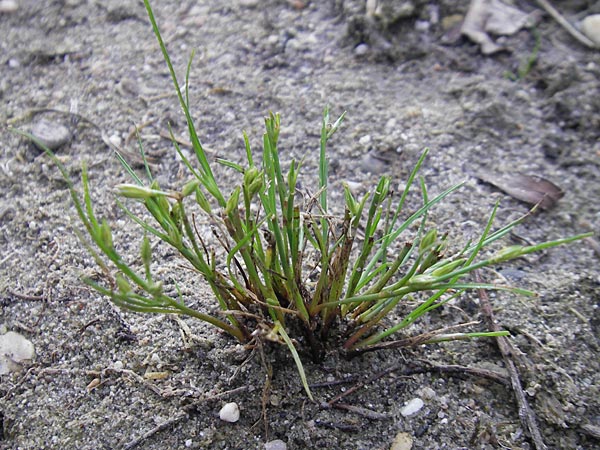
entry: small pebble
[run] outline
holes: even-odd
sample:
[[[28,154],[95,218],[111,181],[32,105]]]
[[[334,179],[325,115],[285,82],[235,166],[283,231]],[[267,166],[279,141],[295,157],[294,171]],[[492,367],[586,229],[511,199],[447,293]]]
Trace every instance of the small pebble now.
[[[120,148],[122,144],[122,140],[120,136],[116,133],[113,133],[108,139],[110,143],[114,146],[118,148]]]
[[[361,43],[355,47],[354,52],[356,56],[364,56],[369,53],[369,45],[364,43]]]
[[[220,419],[227,422],[234,423],[238,421],[240,417],[240,412],[237,403],[232,402],[230,403],[226,403],[221,409],[219,413]]]
[[[427,400],[431,400],[436,398],[436,392],[430,387],[426,386],[421,389],[420,389],[418,393],[425,399]]]
[[[405,417],[407,417],[413,415],[419,411],[424,405],[424,403],[422,399],[418,398],[414,398],[407,402],[404,407],[400,410],[401,415]]]
[[[600,46],[600,14],[594,14],[586,17],[582,20],[581,25],[581,31],[591,40],[597,45]]]
[[[369,135],[364,135],[366,136],[363,136],[359,139],[359,143],[364,146],[368,146],[372,141],[372,137]]]
[[[405,432],[400,432],[395,437],[389,450],[411,450],[413,445],[413,440],[410,434]]]
[[[287,444],[283,441],[278,439],[266,443],[265,446],[265,450],[287,450]]]
[[[124,367],[124,363],[122,361],[118,360],[116,361],[115,361],[113,365],[113,369],[118,370],[122,370]]]
[[[249,8],[253,8],[257,6],[260,2],[260,0],[238,0],[239,5],[243,7]]]
[[[431,25],[428,21],[422,20],[418,20],[416,21],[415,22],[415,30],[419,32],[425,32],[429,31]]]
[[[0,0],[0,13],[12,13],[18,10],[19,6],[18,2],[15,0]]]
[[[31,133],[47,147],[53,151],[70,140],[71,134],[68,128],[61,124],[44,120],[40,120],[33,125],[32,128]],[[42,150],[37,144],[35,145]]]
[[[369,152],[361,158],[359,167],[365,172],[373,174],[380,174],[384,173],[390,169],[390,161],[374,152]]]
[[[33,344],[21,334],[10,331],[0,336],[0,375],[4,375],[13,372],[17,372],[22,368],[21,363],[31,360],[35,356],[35,352]]]
[[[86,389],[89,393],[101,384],[101,380],[99,378],[95,378],[87,385]]]
[[[350,190],[355,195],[359,193],[363,186],[363,184],[362,183],[348,180],[344,182]]]

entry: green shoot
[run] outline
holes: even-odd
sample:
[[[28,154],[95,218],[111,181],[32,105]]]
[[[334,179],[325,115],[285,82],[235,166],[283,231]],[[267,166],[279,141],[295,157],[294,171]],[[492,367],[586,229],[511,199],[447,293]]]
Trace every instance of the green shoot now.
[[[475,289],[496,289],[523,295],[534,295],[519,288],[468,281],[468,276],[475,270],[496,265],[536,252],[584,239],[588,233],[527,246],[509,246],[490,255],[489,248],[523,221],[524,217],[495,230],[494,223],[498,205],[494,207],[478,241],[453,254],[448,254],[447,235],[428,225],[428,212],[462,187],[460,183],[431,196],[422,177],[414,186],[429,150],[423,152],[416,163],[399,198],[392,195],[390,177],[381,177],[374,189],[359,199],[344,185],[345,213],[339,218],[329,212],[329,192],[339,186],[329,183],[327,144],[341,127],[345,113],[331,123],[329,107],[322,114],[317,192],[305,194],[298,189],[302,164],[295,161],[280,161],[279,141],[281,126],[279,114],[270,113],[266,119],[262,152],[252,152],[247,134],[243,133],[246,161],[242,164],[219,159],[220,170],[233,170],[240,179],[230,192],[221,188],[210,161],[201,144],[190,111],[189,83],[192,57],[188,63],[183,94],[148,0],[143,0],[185,117],[196,159],[188,160],[171,134],[174,148],[189,172],[189,181],[175,189],[162,189],[145,163],[145,182],[120,154],[116,156],[133,182],[117,186],[118,204],[126,216],[144,230],[137,264],[117,251],[108,222],[95,216],[87,170],[82,170],[82,199],[62,162],[48,149],[44,148],[66,181],[77,214],[86,231],[78,233],[105,276],[99,281],[83,280],[120,307],[142,313],[186,315],[208,323],[243,343],[265,338],[285,345],[296,365],[306,394],[312,399],[301,356],[306,350],[318,361],[329,344],[329,336],[334,333],[339,339],[338,325],[348,332],[342,346],[346,352],[361,352],[380,348],[505,335],[504,331],[432,332],[406,338],[408,327],[433,310]],[[175,299],[163,291],[163,281],[151,268],[157,262],[151,250],[150,237],[172,247],[212,289],[219,311],[211,314],[192,309],[179,291]],[[202,236],[195,227],[195,216],[203,213],[215,227],[214,236]],[[421,206],[407,212],[406,200],[420,189]],[[145,206],[146,214],[137,214],[127,204],[135,201]],[[390,318],[399,307],[408,312],[395,323]],[[32,135],[17,131],[42,146]],[[293,337],[299,329],[303,339]],[[142,144],[139,149],[145,161]],[[401,333],[399,340],[390,340]]]

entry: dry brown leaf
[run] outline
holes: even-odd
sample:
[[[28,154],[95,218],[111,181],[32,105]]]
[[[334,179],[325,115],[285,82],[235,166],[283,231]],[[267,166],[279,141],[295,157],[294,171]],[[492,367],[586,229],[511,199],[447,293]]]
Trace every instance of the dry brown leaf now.
[[[549,209],[555,206],[559,199],[563,197],[564,193],[559,187],[550,181],[535,175],[528,175],[519,173],[513,174],[504,174],[482,173],[478,175],[479,179],[498,188],[514,198],[523,201],[532,205],[539,205],[543,209]]]
[[[536,14],[527,14],[512,6],[506,4],[498,0],[472,0],[472,1],[462,26],[461,32],[475,42],[480,44],[482,53],[488,55],[505,49],[500,45],[497,44],[488,34],[499,35],[512,35],[525,26],[530,26],[536,19]]]

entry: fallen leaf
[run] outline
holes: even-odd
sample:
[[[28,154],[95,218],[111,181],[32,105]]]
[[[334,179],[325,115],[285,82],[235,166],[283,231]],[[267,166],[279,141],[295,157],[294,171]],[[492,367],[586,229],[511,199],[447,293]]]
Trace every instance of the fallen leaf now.
[[[461,32],[472,40],[480,45],[482,53],[488,55],[504,50],[504,47],[500,46],[490,37],[488,33],[496,35],[512,35],[525,26],[531,26],[537,19],[537,12],[528,14],[512,6],[507,5],[499,0],[472,0],[462,25]]]
[[[542,209],[549,209],[555,206],[559,199],[563,197],[564,193],[559,187],[550,181],[535,175],[517,174],[499,174],[481,173],[477,177],[484,182],[492,185],[503,191],[514,198],[523,201],[532,205],[538,205]]]

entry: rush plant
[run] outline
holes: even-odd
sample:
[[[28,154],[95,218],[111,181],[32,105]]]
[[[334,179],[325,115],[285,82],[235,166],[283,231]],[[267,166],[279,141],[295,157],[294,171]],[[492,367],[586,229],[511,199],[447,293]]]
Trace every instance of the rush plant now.
[[[318,189],[309,196],[298,189],[301,161],[281,162],[279,150],[280,116],[272,113],[266,118],[262,149],[257,155],[244,132],[245,165],[222,160],[216,162],[236,171],[240,182],[231,190],[225,191],[215,176],[190,114],[189,81],[191,58],[182,91],[148,0],[143,0],[163,54],[188,125],[195,160],[188,160],[173,137],[174,148],[189,171],[189,181],[176,191],[161,188],[147,165],[143,180],[122,157],[118,155],[132,182],[116,186],[119,197],[142,203],[147,213],[139,215],[125,202],[116,200],[124,213],[144,230],[137,263],[129,263],[114,243],[110,225],[94,213],[86,168],[82,172],[83,198],[77,191],[66,169],[50,150],[46,150],[66,179],[76,211],[92,244],[88,248],[103,271],[102,281],[84,281],[122,308],[138,312],[187,315],[208,323],[246,344],[256,339],[269,339],[287,346],[297,366],[305,390],[312,399],[298,350],[307,350],[318,361],[330,339],[349,352],[361,352],[380,348],[506,334],[502,332],[456,332],[455,326],[397,340],[391,339],[428,313],[471,289],[501,289],[532,296],[524,289],[471,282],[465,279],[474,270],[508,261],[530,253],[582,239],[585,234],[528,246],[510,246],[492,254],[481,251],[508,234],[524,217],[494,231],[495,206],[478,239],[456,252],[448,252],[447,236],[428,226],[428,211],[462,186],[457,184],[430,198],[424,180],[416,177],[428,153],[424,151],[409,176],[404,191],[395,199],[390,190],[391,179],[385,175],[369,193],[359,199],[344,185],[345,211],[339,218],[331,213],[329,203],[327,143],[342,125],[344,114],[332,122],[327,107],[324,111],[320,135],[320,157]],[[152,254],[151,240],[158,240],[172,247],[212,289],[217,306],[194,309],[182,295],[170,295],[152,267],[160,263]],[[407,213],[406,201],[415,184],[420,188],[421,206]],[[215,231],[211,236],[201,235],[196,226],[198,213],[204,215]],[[406,311],[401,318],[393,322],[390,312]]]

